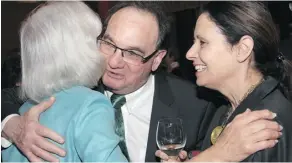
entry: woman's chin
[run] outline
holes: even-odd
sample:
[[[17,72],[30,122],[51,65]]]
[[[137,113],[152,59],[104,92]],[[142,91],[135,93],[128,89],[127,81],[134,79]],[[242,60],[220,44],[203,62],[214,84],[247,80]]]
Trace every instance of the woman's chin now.
[[[200,86],[204,86],[205,85],[203,81],[199,79],[197,79],[196,82],[197,85]]]
[[[201,87],[204,87],[212,89],[212,88],[209,87],[209,83],[207,82],[205,81],[207,80],[203,80],[197,79],[196,82],[197,85]]]

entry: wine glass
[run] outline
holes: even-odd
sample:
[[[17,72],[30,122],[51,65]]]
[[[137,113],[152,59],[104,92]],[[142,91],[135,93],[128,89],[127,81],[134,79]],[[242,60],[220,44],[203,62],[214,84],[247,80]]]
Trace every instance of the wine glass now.
[[[173,159],[177,159],[178,156],[180,151],[185,147],[186,141],[186,136],[183,130],[183,124],[181,119],[179,118],[164,118],[159,120],[157,127],[156,134],[156,142],[159,149],[161,150]]]

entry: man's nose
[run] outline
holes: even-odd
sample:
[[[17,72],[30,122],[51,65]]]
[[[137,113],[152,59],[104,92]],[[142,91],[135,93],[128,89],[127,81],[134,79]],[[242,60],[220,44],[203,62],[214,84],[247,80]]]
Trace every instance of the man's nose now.
[[[110,56],[109,57],[108,64],[109,64],[111,68],[122,68],[125,63],[123,59],[122,52],[123,54],[122,50],[118,49]]]

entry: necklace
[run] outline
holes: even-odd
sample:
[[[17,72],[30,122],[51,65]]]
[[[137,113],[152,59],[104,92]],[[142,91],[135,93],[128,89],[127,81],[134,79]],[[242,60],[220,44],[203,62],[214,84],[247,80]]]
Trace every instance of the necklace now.
[[[218,138],[222,132],[226,125],[226,124],[231,116],[233,112],[233,111],[232,107],[230,107],[227,112],[226,117],[223,123],[221,124],[223,125],[220,125],[214,128],[211,134],[211,143],[214,145],[216,142]],[[242,101],[247,98],[247,97],[250,93],[254,91],[254,89],[264,81],[264,79],[263,77],[260,81],[255,84],[251,85],[251,86],[244,95],[241,99],[241,100],[238,101],[238,105],[236,106],[239,106]]]

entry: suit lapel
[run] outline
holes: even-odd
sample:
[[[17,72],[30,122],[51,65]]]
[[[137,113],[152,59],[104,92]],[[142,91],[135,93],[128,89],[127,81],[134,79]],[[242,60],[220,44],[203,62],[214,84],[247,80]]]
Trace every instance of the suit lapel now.
[[[157,149],[156,140],[156,132],[157,124],[160,119],[164,117],[176,117],[179,110],[171,108],[171,106],[174,102],[174,98],[170,87],[165,74],[160,73],[156,73],[158,74],[155,74],[155,88],[153,100],[153,104],[150,123],[146,153],[145,161],[148,162],[155,162],[160,160],[156,160],[155,153],[158,148]]]

